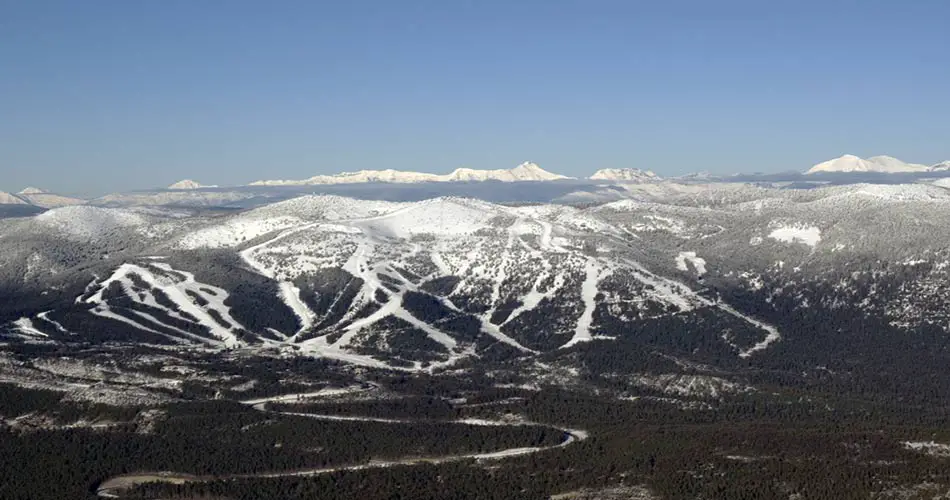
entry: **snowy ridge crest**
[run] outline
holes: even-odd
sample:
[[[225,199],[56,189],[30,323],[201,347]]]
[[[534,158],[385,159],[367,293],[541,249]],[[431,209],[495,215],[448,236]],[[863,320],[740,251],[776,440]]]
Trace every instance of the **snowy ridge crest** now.
[[[526,162],[511,169],[481,170],[466,168],[459,168],[448,174],[437,174],[395,170],[391,169],[381,170],[363,170],[355,172],[345,172],[333,175],[319,175],[303,180],[264,180],[250,183],[255,186],[312,185],[366,183],[376,182],[387,183],[455,182],[476,182],[492,180],[506,182],[539,181],[547,181],[563,179],[568,179],[568,177],[546,171],[536,164],[531,162]]]

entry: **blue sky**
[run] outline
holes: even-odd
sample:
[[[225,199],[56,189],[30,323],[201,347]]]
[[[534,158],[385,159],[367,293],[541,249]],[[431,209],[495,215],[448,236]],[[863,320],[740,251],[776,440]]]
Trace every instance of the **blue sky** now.
[[[913,162],[934,163],[950,157],[950,1],[722,1],[550,0],[253,1],[0,0],[0,189],[17,190],[29,184],[69,193],[91,193],[161,186],[186,177],[227,186],[265,178],[301,178],[346,170],[392,168],[446,173],[459,166],[506,169],[528,159],[565,175],[584,176],[601,167],[645,167],[670,176],[703,169],[718,173],[799,170],[839,154],[888,154]]]

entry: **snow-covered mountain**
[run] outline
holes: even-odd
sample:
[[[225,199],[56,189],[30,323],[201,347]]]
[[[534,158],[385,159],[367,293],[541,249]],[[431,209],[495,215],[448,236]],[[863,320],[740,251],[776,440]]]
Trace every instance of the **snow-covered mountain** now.
[[[912,163],[908,163],[894,157],[885,155],[879,155],[868,158],[869,161],[875,164],[882,165],[892,171],[899,172],[920,172],[928,170],[929,167],[927,165]]]
[[[21,198],[10,193],[0,191],[0,204],[7,205],[27,205],[27,202]]]
[[[924,165],[907,163],[891,156],[876,156],[866,159],[847,154],[840,157],[817,164],[804,173],[809,174],[837,172],[842,173],[865,173],[869,172],[884,173],[903,173],[926,172],[928,167]]]
[[[933,165],[929,167],[930,171],[938,172],[950,170],[950,159]]]
[[[391,170],[363,170],[356,172],[349,172],[332,175],[319,175],[303,180],[264,180],[250,183],[255,186],[276,186],[363,183],[381,182],[386,183],[456,182],[493,180],[507,182],[532,181],[546,181],[564,179],[568,177],[546,171],[534,163],[526,162],[511,169],[483,170],[460,168],[448,174],[437,174]]]
[[[192,190],[206,188],[214,188],[218,186],[213,185],[204,185],[193,180],[185,179],[169,185],[167,189],[174,190]]]
[[[771,189],[741,184],[630,183],[631,198],[585,208],[546,204],[514,207],[445,196],[417,202],[393,202],[310,195],[213,218],[142,209],[113,209],[87,206],[56,209],[30,219],[0,220],[0,283],[17,298],[0,306],[0,330],[26,335],[23,324],[54,338],[65,330],[93,340],[284,350],[371,366],[410,369],[444,366],[466,359],[531,356],[639,335],[689,356],[735,359],[765,357],[778,348],[784,357],[813,347],[814,338],[794,333],[813,330],[815,314],[835,314],[834,318],[870,317],[895,333],[950,324],[950,305],[941,287],[950,277],[950,256],[944,248],[950,221],[950,193],[936,185],[847,185],[804,190]],[[840,325],[832,325],[824,340],[841,338]]]
[[[39,209],[45,209],[82,204],[86,200],[58,195],[39,188],[28,187],[15,194],[0,192],[0,205],[30,205]]]
[[[600,180],[626,182],[654,182],[663,179],[650,170],[644,170],[633,168],[623,168],[615,169],[609,168],[598,170],[588,178],[592,180]]]

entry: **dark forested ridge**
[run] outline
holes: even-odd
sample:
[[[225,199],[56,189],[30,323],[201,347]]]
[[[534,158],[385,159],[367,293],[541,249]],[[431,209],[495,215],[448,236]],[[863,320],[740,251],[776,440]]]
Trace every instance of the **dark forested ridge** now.
[[[531,389],[492,386],[483,377],[401,376],[377,371],[355,396],[270,403],[264,413],[230,400],[165,403],[136,409],[68,402],[63,393],[1,386],[0,413],[8,423],[0,431],[0,467],[6,478],[0,486],[0,499],[94,498],[98,485],[108,478],[133,472],[170,471],[194,475],[202,480],[181,485],[149,484],[122,493],[129,498],[230,498],[234,499],[309,498],[546,498],[560,493],[639,484],[659,498],[843,498],[887,498],[920,484],[950,484],[950,458],[908,450],[902,441],[950,442],[943,411],[903,405],[898,400],[806,396],[793,389],[730,395],[700,406],[701,399],[672,400],[648,389],[633,391],[627,400],[554,387]],[[297,470],[411,456],[421,457],[559,443],[564,436],[546,426],[469,426],[450,422],[459,419],[512,419],[585,430],[591,437],[561,448],[497,460],[410,465],[368,470],[345,470],[308,477],[213,479],[222,476]],[[328,421],[276,414],[279,410],[330,415],[393,418],[404,423]],[[260,372],[285,373],[294,366],[282,360],[274,366],[254,362],[234,371],[248,375]],[[11,416],[46,415],[61,426],[29,427],[12,423]],[[347,375],[308,389],[345,387]],[[76,421],[111,422],[104,428],[68,426]],[[289,386],[260,387],[258,394],[288,393]]]

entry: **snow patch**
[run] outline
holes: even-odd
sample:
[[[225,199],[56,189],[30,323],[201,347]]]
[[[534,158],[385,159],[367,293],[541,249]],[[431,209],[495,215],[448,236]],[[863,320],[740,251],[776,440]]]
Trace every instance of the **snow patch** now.
[[[769,238],[786,243],[799,243],[807,245],[814,248],[821,239],[821,232],[819,228],[813,226],[795,225],[782,226],[772,231],[768,236]]]
[[[691,264],[698,276],[703,276],[706,272],[706,262],[703,258],[697,257],[696,252],[688,251],[690,252],[680,252],[675,259],[677,269],[683,271],[688,271],[689,269],[687,263]]]

